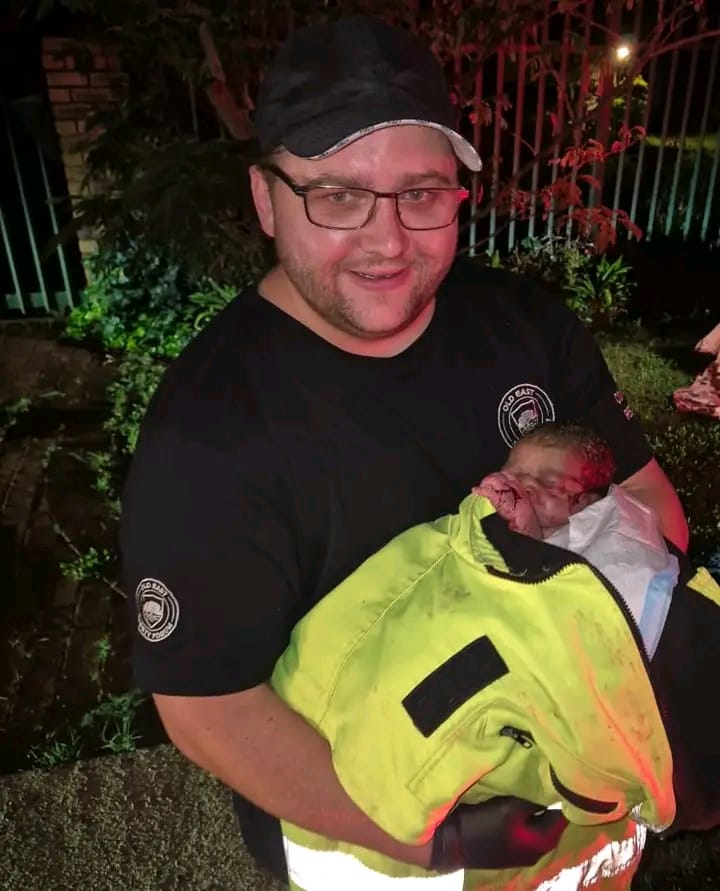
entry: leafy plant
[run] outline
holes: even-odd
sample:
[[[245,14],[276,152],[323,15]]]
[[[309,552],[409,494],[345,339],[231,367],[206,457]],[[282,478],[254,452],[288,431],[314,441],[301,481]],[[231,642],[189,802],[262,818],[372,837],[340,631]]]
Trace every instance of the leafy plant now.
[[[90,664],[90,679],[100,687],[101,676],[108,659],[113,652],[112,645],[108,634],[103,634],[95,643]]]
[[[0,441],[11,427],[17,422],[18,417],[28,411],[31,406],[31,401],[26,397],[22,397],[14,401],[6,404],[0,407]]]
[[[590,243],[567,239],[563,236],[546,236],[542,238],[525,239],[517,249],[509,255],[505,262],[506,267],[518,273],[538,278],[555,287],[562,293],[568,306],[575,312],[584,323],[594,328],[606,328],[615,324],[627,310],[628,299],[635,285],[631,278],[631,269],[620,256],[613,261],[604,254],[597,254]]]
[[[85,731],[94,730],[99,732],[101,747],[114,754],[133,751],[140,736],[133,731],[133,723],[138,706],[148,698],[136,690],[131,690],[125,693],[109,696],[98,705],[83,716],[80,727]]]
[[[102,577],[104,569],[112,561],[112,555],[110,551],[104,548],[98,549],[91,545],[86,552],[72,561],[60,563],[60,569],[63,575],[78,582]]]
[[[105,246],[90,262],[90,282],[84,292],[82,302],[71,311],[66,324],[66,335],[74,339],[91,339],[99,342],[106,350],[126,352],[136,350],[167,357],[175,357],[189,340],[193,331],[188,297],[198,291],[199,282],[190,277],[179,264],[170,260],[159,251],[150,250],[142,240],[125,237],[110,246]]]
[[[620,256],[612,261],[604,254],[598,257],[594,256],[586,267],[578,269],[567,280],[565,286],[566,303],[579,317],[586,324],[594,328],[612,326],[627,310],[628,300],[636,284],[631,279],[631,269]]]
[[[49,735],[44,746],[32,746],[28,753],[28,759],[32,768],[46,770],[65,764],[77,761],[82,749],[80,735],[75,730],[70,729],[65,739],[60,739],[54,734]]]
[[[165,365],[157,360],[150,354],[138,352],[130,352],[119,361],[116,378],[107,390],[110,403],[110,415],[105,425],[106,431],[110,434],[113,453],[119,457],[126,458],[134,453],[141,421],[151,398],[165,369]]]
[[[189,300],[197,308],[193,322],[193,329],[198,332],[238,294],[236,288],[226,285],[221,285],[211,280],[207,280],[204,289],[190,295]]]

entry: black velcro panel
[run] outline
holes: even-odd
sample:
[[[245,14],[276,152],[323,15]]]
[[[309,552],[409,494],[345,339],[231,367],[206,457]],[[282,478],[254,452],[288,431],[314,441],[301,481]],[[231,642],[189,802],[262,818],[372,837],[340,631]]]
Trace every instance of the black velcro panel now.
[[[441,665],[423,680],[403,699],[402,703],[415,726],[425,737],[429,737],[456,711],[473,696],[508,673],[509,669],[490,639],[485,635],[471,642]]]

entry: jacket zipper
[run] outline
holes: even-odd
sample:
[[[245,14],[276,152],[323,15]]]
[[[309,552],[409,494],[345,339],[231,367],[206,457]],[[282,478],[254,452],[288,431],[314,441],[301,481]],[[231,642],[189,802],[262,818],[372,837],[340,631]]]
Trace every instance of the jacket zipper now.
[[[534,739],[530,733],[508,725],[501,727],[500,734],[501,736],[510,737],[524,748],[529,749],[534,745]]]
[[[626,601],[614,585],[607,579],[588,561],[581,558],[570,561],[558,569],[541,577],[526,578],[522,576],[504,572],[489,564],[484,566],[490,574],[504,579],[511,580],[526,585],[544,583],[558,575],[568,567],[574,565],[587,567],[592,573],[610,593],[623,614],[638,647],[645,669],[649,672],[650,659],[635,620]]]

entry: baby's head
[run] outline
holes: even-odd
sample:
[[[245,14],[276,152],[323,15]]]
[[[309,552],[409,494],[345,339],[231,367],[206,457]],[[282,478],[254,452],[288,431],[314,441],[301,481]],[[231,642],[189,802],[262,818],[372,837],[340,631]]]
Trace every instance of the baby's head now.
[[[615,463],[609,446],[592,431],[582,426],[547,423],[532,431],[515,444],[500,472],[487,476],[473,492],[486,496],[514,530],[540,538],[546,537],[569,520],[570,516],[606,495],[615,473]]]

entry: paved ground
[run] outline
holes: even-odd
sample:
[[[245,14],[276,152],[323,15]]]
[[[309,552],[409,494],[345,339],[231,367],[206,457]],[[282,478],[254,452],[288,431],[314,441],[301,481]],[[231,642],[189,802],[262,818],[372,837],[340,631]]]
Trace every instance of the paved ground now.
[[[30,745],[38,743],[45,732],[62,724],[65,714],[83,713],[98,696],[97,684],[90,680],[90,664],[99,639],[124,617],[120,598],[102,584],[69,580],[60,572],[60,563],[75,558],[66,536],[81,550],[113,537],[104,504],[92,488],[93,474],[81,455],[103,444],[104,393],[113,371],[100,357],[73,345],[61,345],[47,336],[49,329],[10,327],[0,329],[0,431],[0,623],[6,632],[0,635],[0,773],[20,767]],[[16,413],[14,425],[7,426],[7,412],[19,406],[19,400],[29,400],[29,406]]]
[[[243,845],[226,788],[190,764],[167,745],[150,750],[90,760],[47,772],[32,771],[0,778],[0,834],[3,840],[0,886],[4,891],[282,891],[281,886],[254,866]]]

